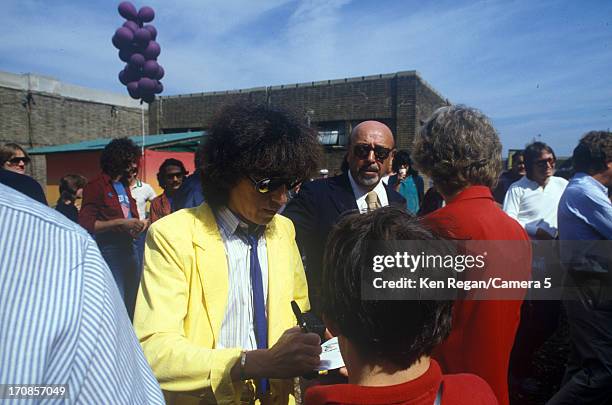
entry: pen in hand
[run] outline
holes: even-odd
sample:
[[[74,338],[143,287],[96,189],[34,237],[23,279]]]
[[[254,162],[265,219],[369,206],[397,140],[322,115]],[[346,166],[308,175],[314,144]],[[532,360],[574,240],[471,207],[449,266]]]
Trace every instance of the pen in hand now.
[[[292,301],[291,302],[291,306],[298,323],[298,324],[304,333],[309,333],[309,331],[305,320],[304,319],[303,315],[299,306],[295,300],[294,300]]]

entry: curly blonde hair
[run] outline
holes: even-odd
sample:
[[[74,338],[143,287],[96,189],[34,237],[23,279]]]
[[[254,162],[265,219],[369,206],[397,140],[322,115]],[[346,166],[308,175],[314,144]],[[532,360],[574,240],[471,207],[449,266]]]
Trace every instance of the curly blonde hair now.
[[[414,141],[412,157],[415,164],[422,172],[432,178],[438,190],[443,194],[449,196],[470,185],[483,185],[493,189],[497,183],[502,166],[501,156],[502,146],[496,131],[487,117],[478,110],[462,105],[455,105],[442,107],[436,110],[421,128]]]

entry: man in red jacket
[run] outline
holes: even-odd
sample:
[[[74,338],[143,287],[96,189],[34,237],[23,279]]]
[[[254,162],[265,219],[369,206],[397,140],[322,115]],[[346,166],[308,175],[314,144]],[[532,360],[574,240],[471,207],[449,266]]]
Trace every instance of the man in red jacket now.
[[[82,206],[79,215],[79,224],[93,235],[104,258],[111,270],[130,317],[133,317],[134,308],[140,277],[132,241],[142,232],[146,231],[146,223],[139,219],[136,203],[131,194],[128,179],[132,173],[137,172],[138,162],[141,155],[140,149],[128,138],[117,138],[110,141],[104,149],[100,157],[100,164],[102,172],[91,180],[84,188]]]
[[[521,225],[502,211],[496,204],[491,193],[501,170],[501,144],[494,128],[486,116],[474,109],[461,105],[444,107],[435,111],[423,126],[414,143],[413,158],[416,166],[433,180],[436,188],[444,198],[446,205],[425,217],[426,223],[448,237],[461,240],[480,241],[519,241],[506,243],[506,247],[489,254],[487,265],[493,273],[506,266],[507,261],[512,261],[512,279],[528,281],[531,269],[531,250],[528,237]],[[486,292],[488,300],[463,300],[455,302],[453,310],[453,325],[449,338],[434,351],[433,357],[438,360],[444,372],[455,373],[467,372],[477,374],[490,384],[501,405],[509,404],[507,380],[510,355],[519,322],[523,291],[514,291],[513,300],[493,300],[495,293]],[[493,247],[501,245],[493,242],[482,242]]]

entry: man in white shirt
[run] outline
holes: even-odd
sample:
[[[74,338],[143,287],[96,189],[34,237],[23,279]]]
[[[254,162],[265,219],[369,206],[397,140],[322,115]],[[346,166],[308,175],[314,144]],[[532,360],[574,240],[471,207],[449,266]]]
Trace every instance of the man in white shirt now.
[[[145,223],[145,230],[150,224],[148,217],[148,212],[146,208],[146,204],[156,198],[156,194],[153,188],[147,183],[143,182],[137,178],[138,172],[138,168],[134,168],[131,173],[130,182],[130,191],[132,196],[136,202],[139,219]],[[144,246],[145,244],[146,232],[141,232],[134,241],[134,247],[138,263],[138,269],[141,270],[143,265]]]
[[[400,194],[385,185],[381,180],[386,173],[388,162],[392,159],[395,149],[393,134],[385,124],[375,121],[365,121],[356,126],[351,133],[346,160],[348,168],[347,172],[337,176],[304,183],[296,197],[289,202],[282,214],[293,221],[296,231],[296,239],[301,253],[305,258],[306,273],[308,280],[311,306],[316,314],[320,311],[320,289],[323,253],[326,239],[333,226],[343,213],[356,210],[365,212],[392,204],[406,208],[406,201]]]
[[[555,167],[556,157],[551,147],[541,142],[534,142],[525,148],[525,157],[526,175],[510,186],[504,200],[503,209],[509,216],[517,220],[525,229],[531,238],[544,240],[553,239],[557,236],[558,229],[557,222],[557,209],[560,198],[568,183],[564,178],[553,176]]]
[[[551,147],[541,142],[534,142],[526,147],[524,154],[526,175],[509,187],[504,200],[503,210],[523,226],[532,240],[550,241],[556,238],[558,233],[557,210],[560,199],[568,183],[564,178],[553,176],[556,161],[556,157]],[[515,390],[532,392],[542,386],[532,376],[531,360],[535,351],[557,328],[560,307],[558,301],[541,301],[526,299],[521,307],[521,319],[510,361],[511,380]],[[550,256],[551,249],[550,242],[534,243],[532,274],[533,279],[542,279],[549,275],[556,258]]]

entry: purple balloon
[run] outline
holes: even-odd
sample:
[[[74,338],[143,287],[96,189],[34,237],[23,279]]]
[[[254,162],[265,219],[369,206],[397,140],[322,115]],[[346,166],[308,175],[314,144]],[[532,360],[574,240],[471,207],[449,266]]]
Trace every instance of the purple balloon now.
[[[138,24],[136,22],[132,21],[126,21],[123,25],[123,27],[125,27],[129,29],[134,33],[140,28]]]
[[[156,88],[154,92],[156,93],[154,94],[159,94],[163,92],[163,84],[161,82],[157,81]]]
[[[134,21],[138,18],[138,11],[136,11],[136,7],[134,7],[134,5],[128,1],[124,1],[120,3],[119,2],[119,7],[117,7],[117,9],[123,18]]]
[[[123,70],[121,70],[118,75],[119,80],[123,85],[127,85],[128,84],[127,75],[125,71]]]
[[[156,87],[156,81],[153,80],[145,77],[142,77],[138,82],[138,87],[141,93],[144,94],[149,93],[153,93]]]
[[[116,30],[113,39],[113,43],[118,44],[120,49],[131,44],[134,38],[134,35],[130,29],[125,27],[121,27]]]
[[[132,56],[133,52],[131,49],[132,48],[124,48],[119,51],[119,58],[124,62],[129,62]]]
[[[112,42],[114,46],[118,49],[121,49],[121,44],[117,36],[117,35],[114,34],[112,38]]]
[[[157,77],[159,66],[157,62],[153,60],[149,60],[144,63],[143,70],[143,72],[144,76],[145,76],[152,79],[156,79]]]
[[[154,60],[159,56],[161,49],[158,43],[154,41],[150,41],[149,43],[143,52],[143,54],[147,60]]]
[[[151,7],[145,6],[138,11],[138,19],[142,22],[149,22],[153,20],[155,16],[154,10]]]
[[[133,38],[135,43],[136,43],[142,46],[146,46],[149,42],[151,39],[151,34],[148,30],[143,28],[139,28],[134,34]]]
[[[140,71],[138,68],[134,68],[131,64],[126,65],[126,66],[123,71],[124,71],[125,78],[127,82],[137,82],[142,76]]]
[[[159,64],[158,73],[156,77],[157,80],[161,80],[164,76],[165,72],[162,66],[160,65]]]
[[[156,28],[152,25],[145,25],[143,28],[149,31],[151,35],[151,40],[155,40],[157,36],[157,32]]]
[[[129,60],[129,64],[135,67],[142,67],[145,63],[145,59],[143,55],[139,53],[136,53],[132,54]]]
[[[129,94],[132,98],[136,99],[140,98],[140,93],[139,82],[133,81],[134,82],[130,82],[126,85]]]
[[[128,1],[123,1],[125,2],[120,3],[118,7],[118,11],[121,16],[128,20],[136,21],[138,17],[138,13],[135,7],[132,3]]]

